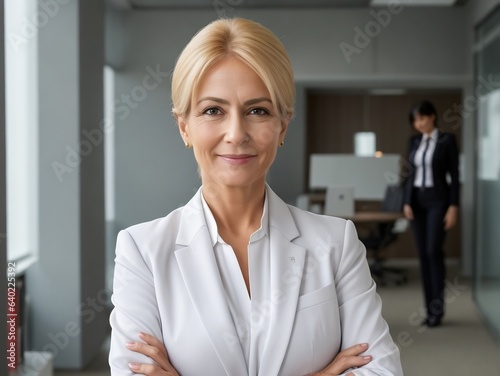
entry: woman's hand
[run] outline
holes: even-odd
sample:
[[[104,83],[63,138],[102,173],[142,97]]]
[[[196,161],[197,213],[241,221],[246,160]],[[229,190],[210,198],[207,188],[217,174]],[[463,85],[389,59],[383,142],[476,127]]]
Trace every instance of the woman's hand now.
[[[458,207],[454,205],[450,205],[452,206],[449,206],[444,218],[444,230],[448,230],[455,226],[455,225],[457,221],[458,211]]]
[[[413,211],[410,205],[406,204],[405,204],[403,208],[403,210],[405,217],[409,220],[414,220]]]
[[[134,373],[138,373],[149,376],[180,376],[170,363],[169,360],[166,348],[162,342],[153,336],[145,333],[140,333],[139,337],[147,343],[133,342],[126,343],[126,346],[129,350],[140,353],[149,357],[154,360],[156,364],[129,363],[129,367]]]
[[[365,344],[359,344],[346,349],[337,354],[333,361],[324,369],[318,372],[311,374],[306,376],[337,376],[345,371],[350,368],[364,366],[372,360],[372,356],[360,356],[361,353],[365,352],[368,348],[368,344],[364,343]],[[353,372],[349,372],[346,376],[355,376]]]

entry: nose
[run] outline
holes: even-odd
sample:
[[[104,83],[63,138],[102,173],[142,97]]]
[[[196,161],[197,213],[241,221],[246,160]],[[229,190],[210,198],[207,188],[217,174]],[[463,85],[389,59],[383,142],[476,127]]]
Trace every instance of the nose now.
[[[247,124],[243,116],[237,115],[233,115],[228,118],[226,126],[227,126],[225,134],[225,141],[233,144],[239,146],[248,141],[249,137],[247,130]]]

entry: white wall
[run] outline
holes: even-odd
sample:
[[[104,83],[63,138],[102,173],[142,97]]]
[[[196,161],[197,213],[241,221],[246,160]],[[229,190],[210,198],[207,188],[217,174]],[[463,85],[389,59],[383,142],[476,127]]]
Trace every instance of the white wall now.
[[[349,9],[345,10],[325,9],[251,10],[235,9],[238,15],[254,19],[269,27],[280,37],[290,53],[299,87],[296,118],[291,125],[285,147],[281,149],[270,175],[271,186],[288,202],[294,202],[296,195],[302,191],[305,160],[305,88],[322,86],[335,87],[402,85],[409,87],[464,87],[470,78],[464,58],[467,46],[457,42],[466,38],[467,31],[464,25],[466,16],[464,8],[443,9],[439,8],[421,9],[404,8],[400,13],[391,17],[391,21],[348,63],[340,48],[342,42],[354,45],[355,26],[363,30],[373,18],[368,9]],[[121,121],[118,113],[115,133],[117,158],[116,181],[116,215],[118,228],[164,215],[176,207],[185,203],[199,185],[192,153],[184,149],[170,112],[169,79],[165,78],[157,88],[147,92],[147,97],[127,112],[127,116]],[[143,11],[108,14],[106,61],[119,69],[116,78],[116,97],[131,93],[135,86],[140,86],[147,73],[146,67],[159,65],[162,71],[170,72],[180,51],[196,31],[218,17],[215,10],[178,10],[174,11]]]

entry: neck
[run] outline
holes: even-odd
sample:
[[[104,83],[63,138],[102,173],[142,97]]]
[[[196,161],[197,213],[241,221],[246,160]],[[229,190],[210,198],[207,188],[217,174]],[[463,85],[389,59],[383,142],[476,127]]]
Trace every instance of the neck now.
[[[426,132],[424,132],[424,135],[428,137],[430,137],[432,133],[436,128],[432,128],[430,131]]]
[[[226,187],[228,186],[218,187],[213,190],[203,190],[203,195],[214,216],[220,233],[225,232],[236,234],[244,233],[248,232],[252,233],[260,227],[263,210],[265,191],[265,184],[260,183],[256,186],[254,185],[246,187]]]

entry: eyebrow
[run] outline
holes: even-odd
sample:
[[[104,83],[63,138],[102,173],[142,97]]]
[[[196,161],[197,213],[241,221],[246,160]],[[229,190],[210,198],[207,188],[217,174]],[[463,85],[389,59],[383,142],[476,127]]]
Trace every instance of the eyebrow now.
[[[203,97],[196,103],[198,104],[204,101],[213,101],[217,103],[225,104],[229,104],[229,101],[226,100],[221,98],[213,97]],[[244,105],[251,105],[256,104],[262,102],[268,102],[272,104],[272,100],[266,97],[258,97],[260,98],[251,99],[245,102],[244,101]]]

